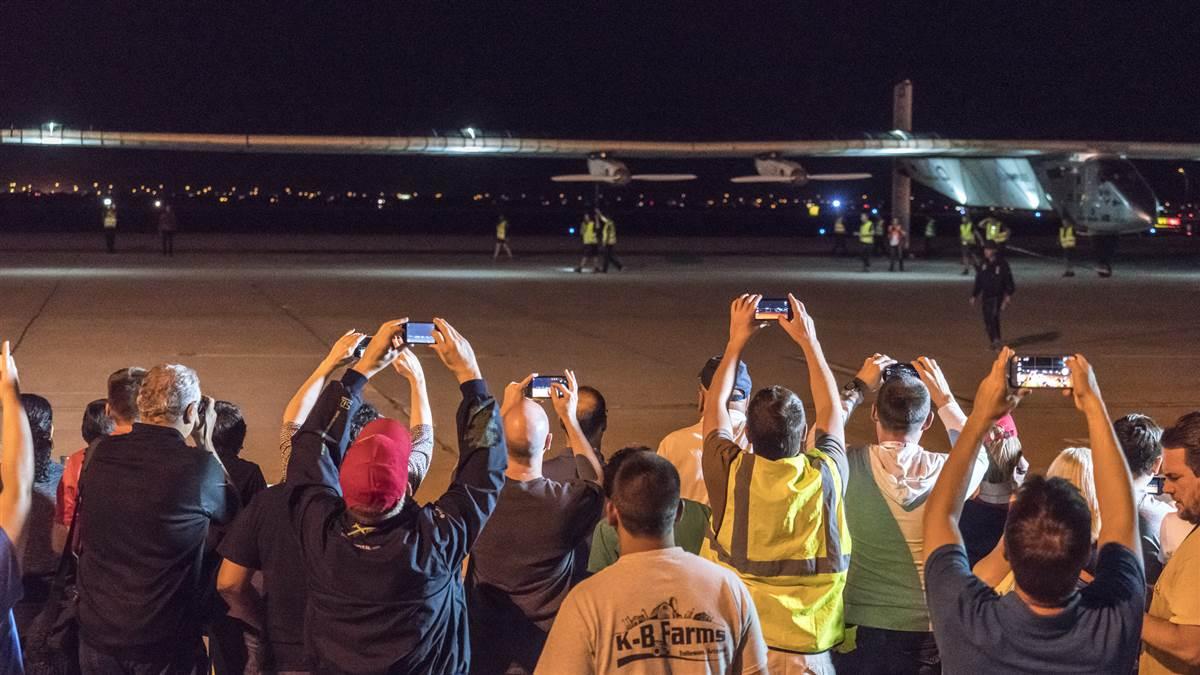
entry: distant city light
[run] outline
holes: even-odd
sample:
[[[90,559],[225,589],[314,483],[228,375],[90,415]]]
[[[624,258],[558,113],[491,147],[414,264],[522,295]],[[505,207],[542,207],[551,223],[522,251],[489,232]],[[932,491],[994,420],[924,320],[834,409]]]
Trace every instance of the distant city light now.
[[[103,203],[105,207],[111,207],[113,203],[113,199],[107,197],[103,199]]]
[[[160,200],[155,200],[154,203],[154,207],[157,208],[161,208],[162,206],[162,201]]]

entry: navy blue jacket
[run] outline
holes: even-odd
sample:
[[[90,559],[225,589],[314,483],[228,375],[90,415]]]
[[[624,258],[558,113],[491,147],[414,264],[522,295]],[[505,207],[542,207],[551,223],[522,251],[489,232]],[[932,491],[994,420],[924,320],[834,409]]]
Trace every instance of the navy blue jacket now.
[[[338,470],[348,444],[349,421],[360,404],[366,377],[349,370],[340,382],[330,382],[295,438],[286,478],[293,491],[289,513],[302,547],[308,583],[305,640],[323,673],[466,673],[470,659],[465,598],[461,575],[461,565],[496,506],[507,463],[499,406],[481,379],[461,384],[463,399],[457,414],[460,458],[449,488],[437,501],[420,507],[409,499],[398,515],[372,527],[359,526],[349,515],[340,494]]]

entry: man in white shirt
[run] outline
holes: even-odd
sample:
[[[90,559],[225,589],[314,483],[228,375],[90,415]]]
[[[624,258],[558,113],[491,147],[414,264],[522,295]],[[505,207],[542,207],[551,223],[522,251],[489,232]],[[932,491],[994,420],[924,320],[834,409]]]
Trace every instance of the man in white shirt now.
[[[660,443],[657,453],[669,461],[679,472],[682,497],[709,506],[709,495],[703,479],[701,464],[703,444],[702,419],[693,424],[670,433]],[[744,449],[748,446],[745,434],[746,410],[752,387],[752,383],[746,363],[739,361],[736,373],[734,386],[728,406],[736,443]],[[698,399],[697,409],[702,418],[707,393],[717,368],[721,361],[721,356],[715,356],[709,359],[699,374]]]
[[[674,546],[674,524],[681,513],[678,472],[664,459],[649,453],[638,453],[621,464],[615,478],[612,498],[606,505],[606,519],[617,529],[622,555],[616,562],[574,588],[563,602],[536,669],[536,674],[583,673],[650,673],[767,673],[767,651],[752,598],[740,579],[730,571]]]

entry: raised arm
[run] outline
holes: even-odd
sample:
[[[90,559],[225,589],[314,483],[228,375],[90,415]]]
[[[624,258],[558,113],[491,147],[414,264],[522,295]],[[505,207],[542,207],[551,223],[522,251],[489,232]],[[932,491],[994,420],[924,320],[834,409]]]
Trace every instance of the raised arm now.
[[[815,412],[813,424],[816,430],[816,439],[824,434],[836,439],[843,447],[845,442],[843,411],[839,403],[836,385],[833,374],[827,363],[817,336],[813,320],[802,303],[790,293],[788,297],[792,312],[792,319],[781,317],[778,322],[801,348],[806,360]]]
[[[412,450],[409,461],[410,486],[414,492],[428,472],[431,462],[434,442],[432,414],[423,367],[414,353],[406,346],[392,364],[396,371],[408,381],[410,390],[410,410],[409,423],[412,442]]]
[[[732,438],[733,433],[732,424],[728,411],[728,405],[736,378],[736,370],[743,350],[755,333],[762,329],[766,324],[755,320],[754,316],[758,303],[763,296],[756,294],[743,294],[732,301],[730,311],[729,338],[721,360],[713,376],[704,407],[702,429],[705,437],[715,431],[720,431]]]
[[[34,468],[33,443],[27,417],[20,401],[18,372],[8,341],[4,341],[0,353],[0,406],[2,413],[0,420],[0,439],[3,449],[3,455],[0,459],[0,480],[2,484],[0,491],[0,526],[13,544],[17,545],[21,539],[31,505]]]
[[[598,483],[603,483],[603,467],[596,454],[582,430],[577,419],[578,386],[574,371],[565,369],[565,375],[568,381],[567,387],[556,382],[551,385],[553,394],[551,402],[566,431],[569,444],[573,451],[580,469],[579,475],[583,479]]]
[[[288,403],[283,416],[283,424],[302,425],[313,408],[330,375],[340,367],[354,361],[354,349],[364,334],[351,330],[340,337],[317,367],[296,392]]]
[[[883,354],[876,353],[865,359],[863,365],[852,380],[843,387],[839,393],[844,425],[848,425],[850,417],[853,413],[864,401],[868,392],[875,392],[881,387],[884,368],[897,362],[893,359]],[[813,447],[816,440],[816,426],[810,426],[806,440],[806,447]]]
[[[962,545],[962,537],[958,524],[971,479],[973,465],[978,454],[978,449],[992,424],[1015,407],[1025,392],[1009,393],[1005,376],[1007,364],[1013,353],[1011,349],[1005,347],[996,359],[988,376],[980,383],[975,400],[975,406],[955,444],[925,506],[924,522],[925,552],[926,560],[941,547],[948,544]]]
[[[507,452],[504,438],[499,405],[489,392],[481,374],[473,349],[468,341],[448,323],[441,319],[433,319],[436,326],[433,349],[459,382],[463,398],[456,416],[460,458],[449,488],[437,501],[436,506],[444,517],[437,519],[436,525],[443,533],[450,559],[457,564],[470,550],[495,508],[507,465]]]
[[[1102,510],[1102,523],[1097,542],[1098,551],[1109,543],[1117,543],[1138,554],[1137,558],[1141,562],[1136,505],[1132,485],[1132,480],[1124,454],[1121,450],[1092,368],[1083,355],[1077,354],[1069,359],[1072,387],[1070,391],[1076,406],[1086,417],[1093,460],[1096,495]]]
[[[393,341],[406,319],[385,322],[372,338],[361,359],[345,373],[341,381],[328,383],[292,441],[293,452],[286,470],[287,483],[297,485],[320,485],[338,492],[338,471],[349,440],[349,421],[361,403],[362,391],[369,379],[390,364],[400,354]]]

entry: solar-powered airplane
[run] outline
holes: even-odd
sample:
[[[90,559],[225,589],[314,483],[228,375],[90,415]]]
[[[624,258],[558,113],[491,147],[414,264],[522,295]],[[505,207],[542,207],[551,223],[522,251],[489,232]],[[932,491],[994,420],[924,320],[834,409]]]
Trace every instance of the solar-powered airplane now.
[[[1158,206],[1155,194],[1130,160],[1200,161],[1200,143],[1044,140],[1040,141],[948,139],[911,134],[911,84],[906,81],[896,85],[892,121],[897,130],[876,137],[852,140],[798,140],[726,142],[675,142],[494,137],[473,133],[454,136],[322,136],[84,131],[52,125],[29,129],[0,129],[0,145],[255,153],[470,156],[586,159],[588,173],[553,176],[553,181],[621,185],[636,181],[688,181],[696,175],[632,173],[624,162],[639,159],[747,158],[753,161],[757,174],[733,177],[734,183],[780,183],[798,185],[817,180],[836,181],[868,178],[868,173],[809,174],[793,158],[893,158],[893,214],[907,223],[909,179],[917,181],[965,207],[1052,211],[1073,222],[1080,234],[1104,236],[1143,231],[1152,225]]]

